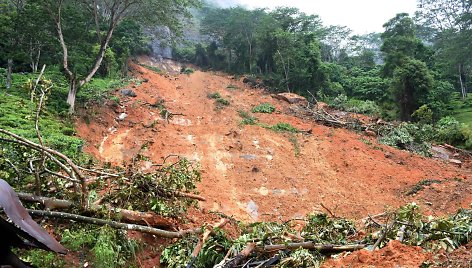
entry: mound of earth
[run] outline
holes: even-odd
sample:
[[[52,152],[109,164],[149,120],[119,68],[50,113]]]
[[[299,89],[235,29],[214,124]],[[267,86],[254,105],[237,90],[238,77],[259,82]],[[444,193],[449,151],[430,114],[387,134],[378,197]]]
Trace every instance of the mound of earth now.
[[[102,161],[121,166],[129,165],[139,156],[141,168],[148,171],[169,155],[178,155],[200,163],[203,178],[198,188],[207,201],[199,204],[204,209],[218,211],[245,221],[277,221],[303,217],[306,213],[325,212],[324,206],[337,216],[356,219],[383,212],[387,206],[396,208],[409,202],[415,202],[421,205],[426,213],[440,215],[453,212],[472,203],[472,176],[470,165],[459,167],[444,160],[427,158],[379,144],[375,138],[343,129],[336,129],[320,125],[308,119],[295,117],[288,112],[292,104],[273,98],[263,90],[250,88],[241,81],[223,74],[197,71],[191,74],[161,75],[134,63],[132,67],[136,82],[131,88],[137,97],[124,96],[115,91],[120,103],[110,100],[104,105],[96,105],[82,112],[77,124],[78,135],[86,141],[85,151]],[[274,114],[254,114],[262,124],[269,125],[288,123],[304,132],[296,133],[277,132],[257,125],[241,125],[240,111],[250,112],[253,107],[262,103],[269,103],[277,108]],[[420,182],[427,179],[439,181],[423,188],[413,195],[406,195]],[[217,92],[230,103],[226,107],[207,95]]]

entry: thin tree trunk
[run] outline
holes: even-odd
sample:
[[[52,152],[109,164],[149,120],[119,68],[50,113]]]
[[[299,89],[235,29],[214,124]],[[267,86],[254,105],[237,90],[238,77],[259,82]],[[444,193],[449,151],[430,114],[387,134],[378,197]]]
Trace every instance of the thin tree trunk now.
[[[462,77],[463,79],[463,69],[462,64],[459,64],[459,77],[460,85],[461,89],[462,99],[466,99],[467,97],[467,93]]]
[[[12,71],[13,61],[12,59],[8,59],[7,75],[6,82],[6,86],[7,90],[11,88],[12,82]]]
[[[67,100],[68,105],[69,103],[69,114],[73,114],[75,111],[75,103],[77,91],[77,82],[75,79],[71,79],[69,83],[69,90]]]

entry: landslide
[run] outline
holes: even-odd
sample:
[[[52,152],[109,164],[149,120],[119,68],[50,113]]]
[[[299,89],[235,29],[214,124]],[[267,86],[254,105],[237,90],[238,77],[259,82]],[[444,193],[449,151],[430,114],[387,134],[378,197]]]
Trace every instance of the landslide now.
[[[336,216],[360,220],[368,215],[384,212],[386,208],[396,208],[409,202],[417,202],[427,214],[440,215],[454,212],[461,207],[468,207],[472,202],[472,172],[468,163],[460,167],[443,160],[427,158],[379,144],[374,137],[343,129],[322,126],[307,118],[294,117],[289,111],[290,104],[274,98],[264,90],[250,88],[240,80],[221,73],[196,71],[189,74],[161,74],[137,64],[131,64],[134,83],[128,86],[136,93],[136,97],[123,96],[118,89],[114,97],[102,105],[94,105],[80,112],[76,127],[79,136],[87,142],[83,149],[102,161],[118,166],[126,166],[136,162],[144,170],[152,169],[170,155],[182,156],[200,163],[202,172],[202,181],[197,188],[208,201],[199,203],[203,209],[218,211],[244,221],[278,221],[304,217],[307,213],[326,212],[326,207]],[[250,112],[253,107],[262,103],[269,103],[277,107],[274,114],[254,114],[262,124],[288,123],[304,132],[295,134],[275,131],[256,125],[241,125],[240,111]],[[208,95],[217,91],[230,105],[218,107]],[[436,180],[441,181],[424,187],[414,195],[406,195],[423,180]]]

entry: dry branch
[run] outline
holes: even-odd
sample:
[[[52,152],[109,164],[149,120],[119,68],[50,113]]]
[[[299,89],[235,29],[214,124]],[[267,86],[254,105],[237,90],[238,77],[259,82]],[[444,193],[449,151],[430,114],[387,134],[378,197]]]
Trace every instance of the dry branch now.
[[[20,200],[27,202],[39,203],[44,205],[47,209],[65,209],[69,208],[73,206],[73,202],[67,200],[63,200],[45,197],[32,195],[33,194],[23,193],[18,193],[18,196]]]
[[[201,196],[189,193],[178,191],[174,191],[176,192],[173,192],[175,196],[182,197],[184,197],[201,201],[206,201],[206,198],[205,198]]]
[[[172,223],[164,217],[151,212],[141,212],[118,208],[113,207],[109,205],[105,205],[106,210],[110,213],[112,217],[117,218],[125,222],[129,223],[133,223],[146,224],[153,227],[168,228],[172,227]],[[44,205],[48,210],[61,209],[67,209],[76,205],[72,201],[39,196],[37,196],[27,193],[18,193],[19,199],[26,202],[39,203]],[[101,208],[99,203],[95,203],[90,205],[89,212],[98,212]]]
[[[244,260],[248,258],[248,257],[256,248],[256,244],[254,243],[248,243],[246,247],[231,260],[225,264],[224,264],[223,268],[231,268],[236,267],[241,264]]]
[[[76,175],[79,180],[81,185],[82,195],[82,200],[81,198],[83,208],[86,209],[88,205],[87,206],[88,191],[86,183],[86,179],[80,171],[78,166],[69,158],[67,156],[60,152],[33,142],[27,139],[6,130],[0,128],[0,133],[4,134],[14,139],[13,143],[14,142],[18,143],[46,154],[47,155],[55,156],[61,159],[67,163],[73,171],[73,174],[67,167],[66,170],[71,176],[74,180]],[[59,164],[61,161],[54,161],[55,157],[50,157],[53,161]],[[60,167],[64,167],[65,165],[61,163]]]
[[[229,220],[227,219],[221,219],[220,222],[212,226],[212,228],[207,227],[202,237],[197,244],[192,253],[190,262],[188,263],[187,268],[192,268],[193,264],[198,256],[204,245],[210,236],[214,229],[219,228],[221,228],[229,222]]]
[[[28,213],[32,216],[48,217],[60,219],[66,219],[74,221],[88,223],[98,225],[106,225],[116,229],[130,230],[155,235],[160,237],[169,238],[181,238],[189,235],[196,234],[200,234],[203,230],[200,228],[190,229],[173,232],[155,228],[140,225],[120,223],[115,221],[101,219],[89,217],[73,214],[60,212],[56,212],[37,210],[28,210]]]

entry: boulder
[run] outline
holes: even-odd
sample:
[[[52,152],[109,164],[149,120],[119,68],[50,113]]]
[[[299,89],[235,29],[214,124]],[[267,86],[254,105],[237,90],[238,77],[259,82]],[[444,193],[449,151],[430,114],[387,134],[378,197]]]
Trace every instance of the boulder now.
[[[305,97],[292,93],[284,92],[286,93],[281,93],[273,95],[274,98],[285,101],[291,104],[301,104],[306,105],[307,103],[307,101]]]
[[[136,97],[137,95],[133,90],[129,89],[121,89],[120,92],[121,95],[125,96]]]

